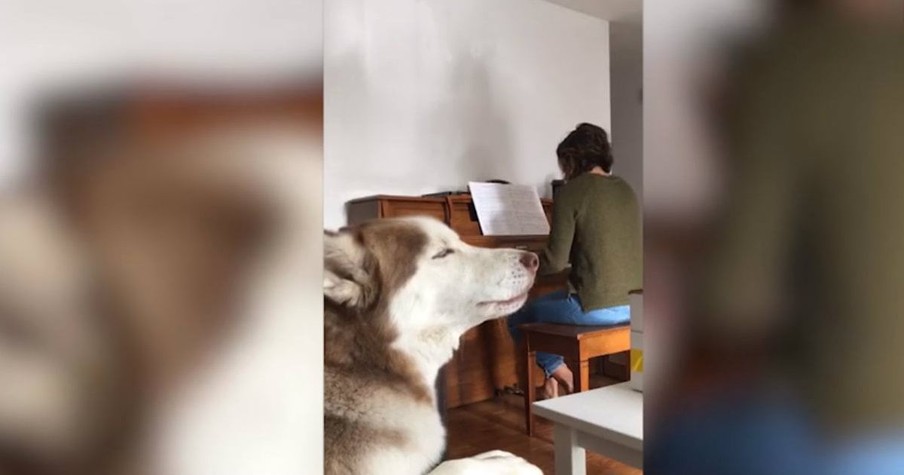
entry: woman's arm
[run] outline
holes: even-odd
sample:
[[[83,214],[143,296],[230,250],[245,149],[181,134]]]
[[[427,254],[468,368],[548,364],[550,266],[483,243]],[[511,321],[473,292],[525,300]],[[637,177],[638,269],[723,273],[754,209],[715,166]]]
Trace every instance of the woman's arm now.
[[[568,266],[575,230],[575,221],[576,209],[563,194],[554,202],[553,209],[552,224],[548,243],[546,247],[540,254],[540,266],[538,271],[539,275],[555,274],[561,272]]]

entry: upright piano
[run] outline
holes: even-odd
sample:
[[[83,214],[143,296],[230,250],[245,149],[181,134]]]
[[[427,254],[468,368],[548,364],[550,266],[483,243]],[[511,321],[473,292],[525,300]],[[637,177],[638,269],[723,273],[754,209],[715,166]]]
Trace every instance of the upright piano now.
[[[493,398],[498,392],[515,385],[517,381],[517,373],[514,344],[508,332],[505,318],[484,323],[462,336],[460,348],[442,371],[440,384],[444,387],[445,408],[452,408]],[[348,224],[352,225],[372,219],[421,215],[432,216],[444,222],[459,234],[464,242],[476,246],[490,248],[513,248],[538,252],[545,247],[549,236],[483,236],[470,195],[463,194],[440,197],[421,197],[380,195],[350,201],[347,205]],[[565,273],[538,278],[531,292],[531,298],[567,287]],[[541,200],[548,219],[552,220],[552,200]]]

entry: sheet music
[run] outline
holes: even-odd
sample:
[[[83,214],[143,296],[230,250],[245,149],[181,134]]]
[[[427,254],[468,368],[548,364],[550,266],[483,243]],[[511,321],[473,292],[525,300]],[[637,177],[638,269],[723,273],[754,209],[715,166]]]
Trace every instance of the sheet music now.
[[[527,185],[502,184],[470,182],[469,187],[483,235],[549,235],[550,228],[539,197],[535,188]]]

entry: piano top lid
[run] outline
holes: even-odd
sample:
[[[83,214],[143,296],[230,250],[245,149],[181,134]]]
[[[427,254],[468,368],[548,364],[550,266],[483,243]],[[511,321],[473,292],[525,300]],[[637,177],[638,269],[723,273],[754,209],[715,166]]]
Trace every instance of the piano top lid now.
[[[379,195],[375,195],[349,200],[348,203],[356,203],[379,200],[415,201],[431,202],[440,203],[444,203],[446,199],[437,197],[410,196],[396,195],[387,195],[381,194]]]
[[[379,195],[373,195],[349,200],[348,203],[357,203],[379,200],[418,201],[436,203],[445,203],[447,200],[461,202],[471,202],[471,197],[470,193],[463,193],[443,197],[392,195],[381,194]],[[541,198],[541,203],[545,205],[552,205],[554,200],[547,198]]]

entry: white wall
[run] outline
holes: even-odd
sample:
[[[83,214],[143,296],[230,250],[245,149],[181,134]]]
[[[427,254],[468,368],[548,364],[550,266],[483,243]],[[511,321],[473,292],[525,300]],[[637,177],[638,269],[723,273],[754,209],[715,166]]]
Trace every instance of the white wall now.
[[[550,194],[549,182],[558,176],[555,146],[578,122],[589,121],[610,129],[608,22],[541,0],[385,0],[377,3],[364,0],[332,0],[324,6],[325,131],[324,224],[328,229],[345,225],[345,203],[350,199],[382,193],[412,195],[465,188],[468,181],[496,178],[537,186],[543,196]]]
[[[700,113],[699,101],[707,85],[704,81],[720,66],[715,61],[724,51],[728,40],[736,40],[739,35],[758,27],[765,18],[770,3],[757,0],[700,0],[693,2],[682,0],[644,0],[644,85],[646,104],[644,118],[645,182],[645,217],[660,216],[664,219],[686,219],[688,214],[699,215],[717,205],[719,180],[715,165],[718,160]]]
[[[318,21],[323,11],[321,0],[196,0],[190,2],[175,0],[49,0],[40,2],[0,2],[0,121],[0,189],[11,186],[29,172],[33,141],[29,120],[34,101],[48,93],[127,79],[137,80],[147,75],[177,82],[198,81],[206,85],[215,84],[262,86],[272,81],[320,80],[322,65],[322,24]]]
[[[611,87],[612,99],[611,113],[612,117],[612,141],[616,173],[625,178],[633,187],[639,198],[643,197],[643,106],[641,96],[643,85],[643,28],[640,22],[611,22],[610,28]]]
[[[643,0],[546,0],[548,1],[559,4],[568,8],[588,14],[611,22],[622,21],[641,21],[642,17],[643,4]]]

